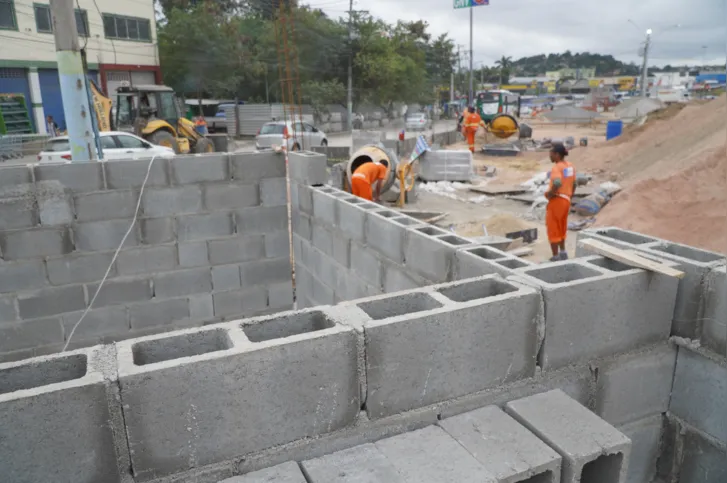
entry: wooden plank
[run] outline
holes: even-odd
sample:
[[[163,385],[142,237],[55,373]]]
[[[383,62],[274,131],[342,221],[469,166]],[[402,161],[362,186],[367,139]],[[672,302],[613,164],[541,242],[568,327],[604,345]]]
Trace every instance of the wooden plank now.
[[[523,257],[528,256],[534,254],[534,249],[530,247],[521,247],[516,249],[508,251],[508,254],[510,254],[517,257]]]
[[[519,194],[525,193],[529,190],[525,187],[514,185],[487,185],[483,186],[478,186],[470,187],[469,191],[488,195],[492,196],[496,195]]]
[[[631,266],[681,279],[686,275],[683,272],[643,257],[635,252],[620,249],[606,244],[597,240],[589,239],[578,241],[581,247],[586,248],[592,252]]]

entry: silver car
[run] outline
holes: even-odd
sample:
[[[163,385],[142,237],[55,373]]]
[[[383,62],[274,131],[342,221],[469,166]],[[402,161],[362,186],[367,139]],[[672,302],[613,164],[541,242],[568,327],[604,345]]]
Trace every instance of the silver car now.
[[[286,146],[289,151],[295,151],[306,150],[316,146],[327,146],[328,142],[325,133],[308,123],[304,122],[294,122],[275,121],[264,124],[260,129],[256,138],[256,149],[261,150],[271,149],[278,147]]]
[[[411,131],[423,131],[431,128],[432,122],[428,117],[426,113],[414,113],[407,116],[405,122],[405,129]]]

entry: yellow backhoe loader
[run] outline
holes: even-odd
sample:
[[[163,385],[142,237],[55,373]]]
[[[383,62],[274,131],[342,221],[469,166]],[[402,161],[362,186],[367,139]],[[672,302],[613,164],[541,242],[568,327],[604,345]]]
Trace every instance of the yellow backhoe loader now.
[[[116,102],[112,104],[111,100],[102,94],[95,84],[91,83],[92,96],[100,131],[109,131],[114,130],[130,132],[145,139],[153,144],[170,147],[177,153],[214,153],[214,143],[196,130],[193,122],[183,117],[179,99],[170,87],[157,85],[121,86],[117,89]]]

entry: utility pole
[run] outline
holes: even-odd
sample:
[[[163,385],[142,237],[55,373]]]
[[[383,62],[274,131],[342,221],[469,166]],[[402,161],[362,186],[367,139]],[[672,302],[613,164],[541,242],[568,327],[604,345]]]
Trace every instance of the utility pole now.
[[[348,82],[347,99],[348,131],[352,131],[353,126],[353,122],[352,118],[353,114],[353,96],[352,89],[353,91],[352,80],[352,26],[353,4],[353,0],[349,0],[348,41],[349,54],[348,63]]]
[[[473,12],[474,8],[470,7],[470,33],[469,66],[469,85],[468,104],[472,105],[474,101],[473,75]]]
[[[643,59],[641,77],[641,97],[646,97],[647,89],[648,67],[648,55],[650,46],[652,30],[648,29],[646,32],[646,37],[643,54]]]
[[[67,126],[72,162],[88,161],[96,159],[92,122],[92,117],[86,89],[86,80],[84,75],[73,6],[73,0],[51,0],[50,5],[53,23],[61,93]]]
[[[454,72],[452,72],[450,76],[450,104],[453,104],[454,102]]]
[[[462,71],[461,64],[461,59],[460,46],[458,43],[457,50],[458,67],[457,74],[457,87],[461,89],[461,75]]]

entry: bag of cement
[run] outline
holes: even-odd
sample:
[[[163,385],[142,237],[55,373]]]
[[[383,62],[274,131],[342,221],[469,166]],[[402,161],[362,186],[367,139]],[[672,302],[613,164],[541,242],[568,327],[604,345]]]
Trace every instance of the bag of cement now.
[[[578,202],[575,206],[575,212],[582,216],[591,216],[599,213],[603,206],[604,206],[610,201],[611,197],[605,190],[602,190],[592,194]]]
[[[519,127],[519,139],[528,139],[532,138],[532,134],[533,130],[532,129],[528,124],[522,123],[521,123]]]
[[[420,167],[419,174],[419,178],[425,181],[461,181],[466,182],[470,181],[474,174],[472,159],[472,153],[467,150],[431,150],[425,152],[419,159]]]

